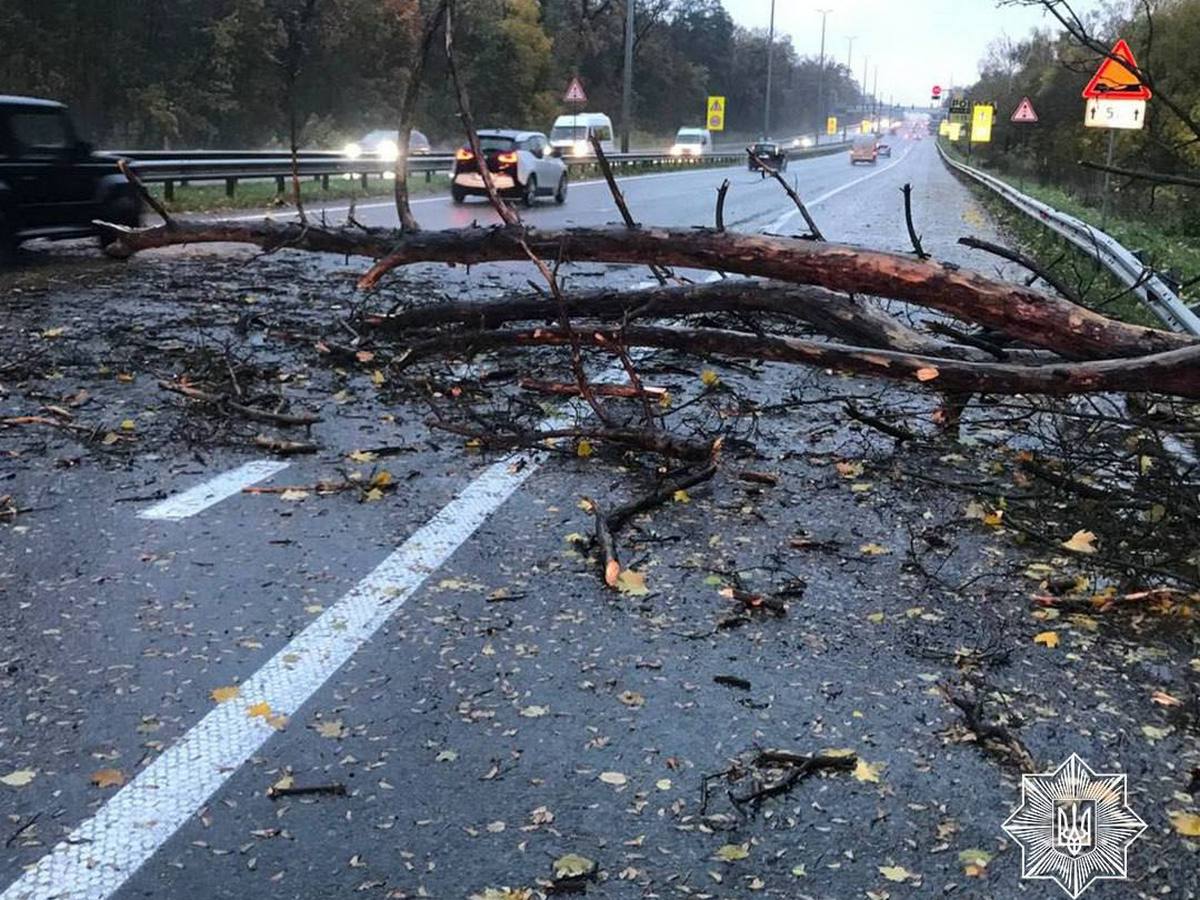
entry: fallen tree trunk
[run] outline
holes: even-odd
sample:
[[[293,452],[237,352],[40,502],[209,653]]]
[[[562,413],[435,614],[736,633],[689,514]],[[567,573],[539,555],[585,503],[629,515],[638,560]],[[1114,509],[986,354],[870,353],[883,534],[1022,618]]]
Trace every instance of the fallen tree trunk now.
[[[575,337],[600,346],[617,341],[627,346],[655,347],[688,352],[795,363],[857,374],[912,382],[943,391],[1008,395],[1028,393],[1058,395],[1136,391],[1153,392],[1200,399],[1200,345],[1136,358],[1038,365],[967,361],[847,346],[780,336],[759,335],[716,329],[698,329],[628,326],[619,329],[576,323]],[[475,351],[509,346],[556,345],[570,341],[572,336],[554,327],[465,333],[451,337],[464,349]],[[451,342],[442,338],[436,348],[444,351]]]
[[[850,297],[813,286],[737,279],[702,284],[624,290],[604,289],[567,294],[567,314],[597,320],[630,320],[723,312],[768,313],[804,321],[826,334],[859,345],[953,358],[987,360],[994,356],[975,347],[943,341],[910,328],[865,298]],[[491,329],[510,322],[539,321],[549,324],[559,312],[544,296],[528,295],[519,297],[485,302],[458,301],[417,307],[386,316],[367,317],[363,325],[378,332],[399,338],[418,328],[455,324]]]
[[[663,264],[761,276],[842,291],[900,299],[987,326],[1070,359],[1096,359],[1148,355],[1198,344],[1193,337],[1123,323],[1028,287],[997,281],[955,266],[920,261],[901,255],[842,245],[705,230],[607,227],[544,231],[508,226],[404,234],[384,229],[329,229],[266,221],[249,223],[195,222],[138,230],[103,224],[102,230],[115,241],[110,251],[120,255],[155,247],[198,242],[243,242],[273,250],[285,247],[375,258],[379,260],[359,282],[368,289],[393,268],[419,262],[476,263],[527,260],[531,251],[541,257],[577,261]]]

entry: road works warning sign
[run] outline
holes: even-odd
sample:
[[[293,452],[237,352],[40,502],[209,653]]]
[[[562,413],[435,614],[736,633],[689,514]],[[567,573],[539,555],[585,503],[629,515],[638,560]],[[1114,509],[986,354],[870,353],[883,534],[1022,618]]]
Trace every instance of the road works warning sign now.
[[[720,131],[724,130],[726,106],[726,98],[723,96],[709,96],[707,100],[707,108],[706,117],[707,127],[709,131]]]

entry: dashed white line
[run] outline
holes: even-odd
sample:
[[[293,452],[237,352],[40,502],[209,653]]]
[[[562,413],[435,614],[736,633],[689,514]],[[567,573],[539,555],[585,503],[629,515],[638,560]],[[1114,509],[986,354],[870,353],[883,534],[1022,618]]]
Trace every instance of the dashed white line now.
[[[151,506],[137,514],[137,518],[153,520],[178,520],[190,517],[241,491],[245,487],[266,479],[287,468],[289,463],[270,460],[254,460],[216,476]]]
[[[816,207],[840,193],[888,171],[905,160],[912,151],[911,146],[904,154],[883,168],[879,168],[861,177],[845,183],[822,194],[806,203],[809,208]],[[800,212],[794,208],[779,217],[766,231],[777,232],[789,221]]]
[[[293,715],[420,587],[540,465],[539,455],[517,454],[492,465],[333,606],[327,610],[241,685],[239,697],[217,705],[182,737],[0,895],[1,900],[104,900],[118,890],[275,732],[263,717],[247,715],[247,707],[265,701],[273,714]],[[561,424],[562,419],[548,422],[550,428]]]

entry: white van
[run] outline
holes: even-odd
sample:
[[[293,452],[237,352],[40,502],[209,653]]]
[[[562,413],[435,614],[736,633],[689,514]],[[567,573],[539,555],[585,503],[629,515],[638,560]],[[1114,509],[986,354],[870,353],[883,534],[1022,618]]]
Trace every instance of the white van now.
[[[678,131],[670,151],[673,156],[681,156],[697,157],[704,156],[712,151],[712,139],[711,134],[707,129],[690,127],[681,127]]]
[[[593,136],[599,140],[603,151],[607,154],[615,151],[612,122],[606,114],[581,112],[559,116],[555,121],[550,136],[551,147],[565,156],[587,156],[594,152],[590,141]]]

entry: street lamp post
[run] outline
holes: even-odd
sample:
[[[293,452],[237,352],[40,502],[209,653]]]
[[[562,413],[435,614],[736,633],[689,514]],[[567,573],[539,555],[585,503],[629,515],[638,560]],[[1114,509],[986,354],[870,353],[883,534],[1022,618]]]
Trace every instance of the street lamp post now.
[[[867,89],[869,65],[869,57],[865,57],[863,63],[864,69],[864,73],[861,90],[862,98],[862,104],[863,112],[866,113],[868,109],[868,98]]]
[[[823,86],[825,70],[825,50],[826,20],[828,13],[832,11],[828,9],[817,10],[821,15],[822,19],[818,77],[818,97],[817,107],[818,117],[816,143],[820,144],[820,138],[827,115],[825,107]]]
[[[766,89],[764,108],[764,121],[763,138],[766,139],[770,133],[770,124],[773,54],[773,50],[775,27],[775,0],[771,0],[770,21],[767,54]]]
[[[626,0],[626,10],[622,110],[622,133],[621,144],[622,152],[629,152],[632,128],[632,77],[634,30],[635,0]]]

